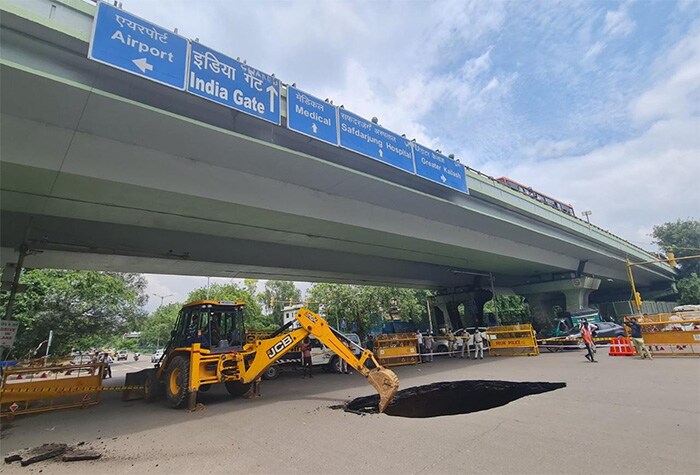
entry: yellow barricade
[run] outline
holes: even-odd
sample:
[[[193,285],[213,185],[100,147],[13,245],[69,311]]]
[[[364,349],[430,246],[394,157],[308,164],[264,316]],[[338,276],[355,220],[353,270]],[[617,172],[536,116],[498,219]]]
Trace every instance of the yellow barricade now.
[[[385,366],[394,366],[416,364],[420,361],[420,356],[417,335],[414,333],[399,333],[397,334],[382,334],[378,335],[374,343],[374,353],[380,365]]]
[[[674,314],[645,315],[639,321],[642,328],[642,335],[646,345],[654,356],[700,356],[700,316],[679,313]]]
[[[534,331],[531,324],[519,324],[513,325],[492,327],[486,330],[489,347],[489,356],[534,356],[539,355],[539,350]]]
[[[0,417],[2,417],[74,407],[85,407],[98,403],[102,385],[103,363],[56,364],[55,362],[48,363],[43,360],[39,363],[35,360],[7,368],[3,372],[0,390]]]

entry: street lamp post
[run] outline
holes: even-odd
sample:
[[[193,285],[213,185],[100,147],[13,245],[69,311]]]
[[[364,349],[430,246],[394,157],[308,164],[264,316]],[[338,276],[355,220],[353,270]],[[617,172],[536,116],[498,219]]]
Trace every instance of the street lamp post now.
[[[581,215],[585,216],[586,219],[588,224],[590,224],[590,220],[589,217],[592,213],[592,211],[588,210],[586,211],[582,211]]]
[[[160,295],[155,293],[152,293],[152,295],[160,298],[161,300],[160,306],[163,306],[164,299],[173,296],[173,294],[164,295]]]

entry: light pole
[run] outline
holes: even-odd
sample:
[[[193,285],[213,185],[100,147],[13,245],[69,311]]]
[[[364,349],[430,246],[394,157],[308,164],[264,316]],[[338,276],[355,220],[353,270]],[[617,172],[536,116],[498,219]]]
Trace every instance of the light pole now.
[[[160,306],[163,306],[164,299],[168,297],[172,297],[174,295],[172,294],[165,295],[161,295],[154,293],[152,293],[152,295],[160,298],[161,300]]]
[[[585,217],[588,223],[589,224],[590,224],[590,220],[589,217],[592,213],[592,211],[588,210],[587,211],[583,211],[581,214]]]

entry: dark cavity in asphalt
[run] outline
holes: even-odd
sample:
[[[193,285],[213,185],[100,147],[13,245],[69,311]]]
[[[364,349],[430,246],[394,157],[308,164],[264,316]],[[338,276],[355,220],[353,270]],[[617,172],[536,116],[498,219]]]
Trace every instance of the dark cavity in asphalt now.
[[[517,382],[490,380],[467,380],[463,381],[440,382],[427,385],[408,388],[398,392],[385,411],[386,415],[414,418],[423,418],[470,413],[499,407],[526,396],[544,393],[566,387],[566,383],[560,382]],[[354,413],[378,413],[379,395],[373,395],[357,398],[346,404],[345,410]]]

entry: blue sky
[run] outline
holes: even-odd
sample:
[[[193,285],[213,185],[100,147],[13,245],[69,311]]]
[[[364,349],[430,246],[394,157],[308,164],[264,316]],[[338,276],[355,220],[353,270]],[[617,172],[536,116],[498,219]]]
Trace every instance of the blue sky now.
[[[700,215],[700,1],[575,2],[571,1],[320,1],[123,0],[124,9],[195,39],[229,56],[245,58],[249,64],[320,97],[326,97],[365,117],[377,116],[385,127],[456,156],[465,164],[494,176],[508,176],[572,204],[577,211],[592,210],[590,221],[650,250],[652,225]],[[192,286],[185,278],[149,276],[154,292],[181,294],[180,288],[202,285],[199,277]]]

